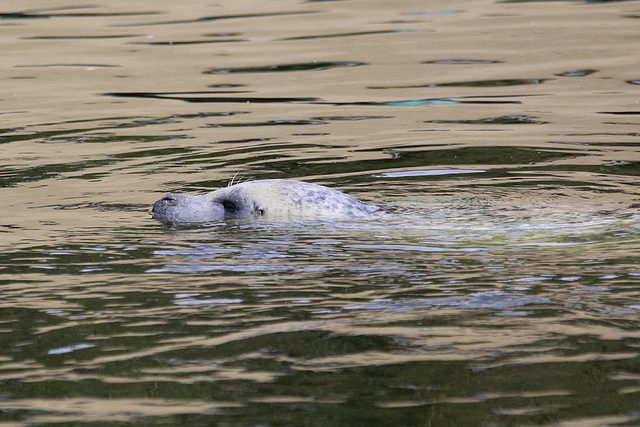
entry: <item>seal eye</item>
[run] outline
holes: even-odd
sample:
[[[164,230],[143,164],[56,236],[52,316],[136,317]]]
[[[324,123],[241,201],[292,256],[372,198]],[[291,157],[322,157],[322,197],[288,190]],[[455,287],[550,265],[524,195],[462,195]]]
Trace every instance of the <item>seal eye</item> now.
[[[168,206],[176,206],[177,204],[177,200],[174,198],[170,196],[164,196],[160,201],[163,205]]]
[[[258,208],[257,210],[256,208],[255,214],[259,216],[263,216],[265,214],[265,210],[260,208]]]

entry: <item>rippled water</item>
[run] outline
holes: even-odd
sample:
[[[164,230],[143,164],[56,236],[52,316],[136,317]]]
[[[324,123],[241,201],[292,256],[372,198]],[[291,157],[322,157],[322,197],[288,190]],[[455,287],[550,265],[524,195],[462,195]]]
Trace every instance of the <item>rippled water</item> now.
[[[8,0],[1,5],[0,187],[3,203],[0,231],[0,419],[2,426],[105,423],[199,425],[635,425],[640,418],[640,255],[639,128],[640,72],[636,56],[640,2],[417,1],[139,2],[27,2]],[[384,208],[382,216],[359,221],[234,221],[172,228],[149,219],[149,205],[166,192],[202,193],[225,185],[236,179],[295,178],[327,185]]]

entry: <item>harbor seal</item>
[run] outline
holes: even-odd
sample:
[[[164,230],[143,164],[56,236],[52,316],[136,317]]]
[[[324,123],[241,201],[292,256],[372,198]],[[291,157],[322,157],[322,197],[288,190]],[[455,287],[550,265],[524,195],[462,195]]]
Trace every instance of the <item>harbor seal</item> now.
[[[286,179],[268,179],[240,183],[202,195],[167,194],[154,203],[150,213],[152,217],[164,222],[179,223],[211,222],[229,218],[246,218],[260,216],[276,219],[296,218],[301,219],[352,219],[369,217],[378,210],[378,206],[366,204],[335,189],[301,181]]]

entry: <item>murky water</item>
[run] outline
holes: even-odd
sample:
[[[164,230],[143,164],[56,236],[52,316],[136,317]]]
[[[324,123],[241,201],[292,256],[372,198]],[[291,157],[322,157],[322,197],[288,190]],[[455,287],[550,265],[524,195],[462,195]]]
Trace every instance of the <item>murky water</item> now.
[[[356,1],[129,2],[7,1],[0,8],[0,193],[3,203],[0,227],[0,423],[6,426],[109,423],[196,425],[562,425],[566,426],[635,425],[640,418],[640,193],[638,189],[640,133],[639,2]],[[171,228],[148,218],[149,205],[167,191],[201,193],[224,185],[235,179],[296,178],[331,186],[384,208],[384,216],[359,221],[241,221]]]

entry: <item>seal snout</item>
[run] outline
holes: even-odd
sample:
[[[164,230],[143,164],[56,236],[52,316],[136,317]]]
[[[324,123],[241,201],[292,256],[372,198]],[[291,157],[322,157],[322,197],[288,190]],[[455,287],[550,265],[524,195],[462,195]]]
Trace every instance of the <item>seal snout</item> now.
[[[153,204],[150,214],[152,217],[157,218],[166,214],[167,210],[170,208],[178,205],[178,201],[176,196],[172,194],[167,194]]]
[[[166,195],[156,202],[156,204],[160,204],[164,206],[176,206],[178,202],[177,201],[176,197],[171,194],[167,194],[169,195]],[[155,203],[154,206],[155,208]]]

